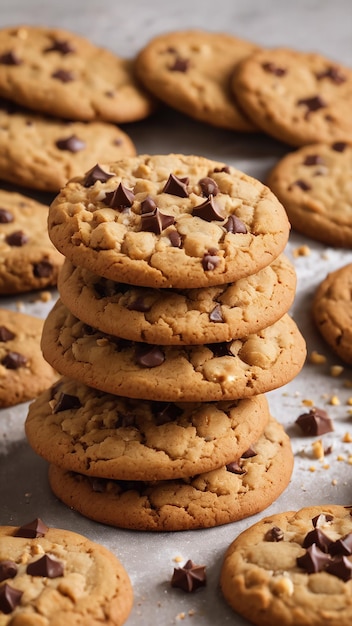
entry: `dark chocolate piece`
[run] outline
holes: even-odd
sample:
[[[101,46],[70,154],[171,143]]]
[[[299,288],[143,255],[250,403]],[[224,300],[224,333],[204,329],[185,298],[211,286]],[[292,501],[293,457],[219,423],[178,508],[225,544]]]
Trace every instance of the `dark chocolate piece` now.
[[[27,364],[28,360],[25,356],[19,353],[14,351],[11,351],[7,353],[7,354],[2,360],[1,362],[4,367],[11,370],[15,370],[25,366]]]
[[[152,232],[158,235],[165,229],[176,222],[173,216],[164,214],[156,207],[152,212],[148,213],[143,213],[141,216],[141,225],[143,231]]]
[[[331,574],[346,582],[352,578],[352,563],[346,556],[342,556],[332,560],[327,566],[326,571]]]
[[[275,63],[271,62],[264,62],[266,63],[262,63],[262,67],[266,72],[270,73],[279,77],[283,76],[287,73],[287,69],[277,66]]]
[[[348,556],[352,554],[352,533],[350,533],[335,541],[331,542],[329,547],[329,551],[331,555],[343,555]]]
[[[154,211],[157,207],[157,206],[154,200],[149,196],[147,196],[141,203],[141,214],[150,213]]]
[[[143,345],[140,344],[136,349],[135,358],[137,364],[143,367],[151,368],[156,367],[162,364],[165,359],[165,355],[161,348],[147,344]]]
[[[146,298],[141,295],[132,300],[130,303],[128,303],[126,308],[129,310],[141,312],[146,312],[150,311],[151,307],[151,303],[149,303],[146,299]]]
[[[131,207],[133,203],[134,199],[134,195],[133,191],[124,186],[121,182],[116,189],[111,192],[107,192],[104,201],[103,199],[104,204],[111,208],[122,209]]]
[[[196,565],[189,559],[184,566],[180,568],[174,568],[173,576],[171,580],[171,586],[179,588],[187,592],[192,592],[202,586],[206,586],[206,567],[201,565]]]
[[[250,458],[251,458],[257,455],[256,451],[251,447],[249,447],[246,451],[241,454],[241,458],[245,459]]]
[[[314,407],[307,413],[302,414],[297,418],[296,423],[301,429],[304,435],[311,436],[318,436],[330,432],[334,430],[332,421],[329,417],[325,410]]]
[[[78,397],[73,395],[64,393],[62,392],[59,397],[57,402],[53,410],[54,414],[61,412],[65,410],[71,410],[80,408],[82,405]]]
[[[338,85],[344,83],[347,79],[346,77],[338,66],[329,66],[327,69],[317,74],[316,75],[318,80],[321,80],[325,78],[329,78],[332,82]]]
[[[42,557],[28,565],[26,570],[27,574],[34,576],[38,576],[51,578],[57,578],[64,575],[64,567],[62,563],[53,558],[48,555],[44,554]]]
[[[199,182],[200,188],[201,186],[202,195],[206,197],[209,197],[210,195],[215,196],[219,193],[219,189],[217,183],[210,177],[205,177],[199,180]]]
[[[183,413],[182,409],[175,404],[168,402],[164,402],[156,401],[152,403],[152,411],[155,418],[156,424],[159,426],[166,423],[173,421],[179,417]]]
[[[168,233],[168,237],[172,246],[172,247],[181,248],[182,246],[182,238],[178,231],[173,229]]]
[[[64,151],[65,150],[74,153],[78,152],[86,148],[86,143],[78,138],[76,135],[72,135],[69,137],[64,139],[60,139],[56,141],[57,148]]]
[[[115,175],[104,171],[97,163],[95,166],[86,173],[83,183],[83,187],[87,187],[94,186],[95,182],[99,181],[104,183]]]
[[[212,310],[209,314],[209,320],[212,322],[216,323],[220,323],[224,322],[224,319],[222,314],[222,310],[220,304],[217,304]]]
[[[21,230],[17,231],[15,231],[11,233],[5,237],[5,240],[7,244],[13,247],[21,247],[27,243],[28,243],[29,239],[29,237]]]
[[[312,155],[307,155],[304,161],[303,160],[303,165],[308,166],[312,166],[324,164],[324,160],[320,155],[316,154],[310,154]]]
[[[341,142],[336,142],[331,145],[332,149],[338,152],[344,152],[348,145],[346,142],[340,141]]]
[[[289,188],[287,189],[292,190],[293,187],[298,187],[304,191],[308,191],[312,189],[311,185],[302,179],[298,179],[292,183],[289,187]]]
[[[0,57],[0,64],[12,66],[17,66],[22,64],[22,60],[20,59],[15,51],[9,51],[5,53],[3,53]]]
[[[306,570],[309,574],[318,572],[326,569],[328,565],[331,561],[331,557],[320,549],[316,544],[312,544],[301,557],[297,557],[296,561],[298,566]]]
[[[279,542],[284,540],[284,535],[283,530],[276,526],[274,526],[266,532],[264,537],[265,541],[272,542]]]
[[[10,578],[14,578],[15,577],[17,573],[18,567],[16,563],[10,560],[2,560],[4,561],[0,561],[0,582]]]
[[[216,358],[217,358],[230,355],[231,356],[232,356],[231,349],[232,342],[231,341],[229,342],[222,342],[210,344],[206,344],[206,347],[211,350]]]
[[[307,548],[314,544],[321,550],[326,553],[330,553],[330,547],[333,542],[323,531],[316,527],[313,531],[308,532],[304,539],[302,546],[305,548]]]
[[[75,80],[73,73],[67,70],[63,69],[58,69],[53,74],[52,72],[51,77],[59,80],[64,83],[66,83],[71,82]]]
[[[71,43],[67,40],[63,40],[53,39],[52,43],[49,47],[45,48],[43,52],[46,53],[54,51],[54,52],[58,52],[63,55],[68,55],[66,54],[72,53],[76,51],[75,48],[72,43]]]
[[[204,270],[207,271],[211,271],[215,269],[219,264],[220,263],[220,259],[217,255],[217,250],[210,250],[206,253],[205,253],[202,259],[202,265]]]
[[[228,219],[223,226],[227,232],[233,233],[235,234],[239,233],[240,234],[246,234],[247,230],[246,226],[243,221],[238,218],[237,216],[233,215],[229,215]]]
[[[237,461],[233,461],[226,465],[226,470],[230,472],[235,474],[240,475],[246,474],[246,470],[241,466],[240,462]]]
[[[51,263],[47,261],[42,261],[33,265],[33,273],[35,277],[40,278],[47,278],[51,276],[53,272],[53,267]]]
[[[314,528],[318,528],[333,520],[333,515],[329,514],[324,514],[322,513],[312,518],[312,523],[314,527]]]
[[[215,221],[222,221],[225,217],[222,211],[221,207],[218,206],[214,200],[211,194],[203,203],[193,208],[192,215],[200,218],[208,222]]]
[[[48,528],[40,518],[37,518],[32,521],[18,528],[14,536],[18,537],[27,538],[36,538],[44,536],[48,530]]]
[[[297,103],[300,106],[305,106],[307,110],[306,113],[305,117],[308,118],[312,112],[314,112],[326,107],[327,103],[318,95],[312,97],[298,100]]]
[[[172,195],[185,198],[189,196],[188,189],[187,191],[187,186],[189,182],[189,178],[187,177],[180,178],[171,173],[163,189],[163,192]]]
[[[0,223],[4,224],[7,223],[11,223],[13,220],[14,222],[14,217],[12,213],[6,209],[2,208],[0,208]]]
[[[190,63],[191,62],[187,59],[183,59],[180,57],[176,57],[175,61],[174,61],[173,65],[169,66],[169,70],[172,71],[176,71],[184,73],[188,71]]]
[[[6,583],[0,587],[0,612],[6,614],[10,614],[20,603],[23,592],[19,590],[12,587]]]
[[[15,334],[6,327],[4,326],[0,326],[0,341],[5,343],[15,338]]]

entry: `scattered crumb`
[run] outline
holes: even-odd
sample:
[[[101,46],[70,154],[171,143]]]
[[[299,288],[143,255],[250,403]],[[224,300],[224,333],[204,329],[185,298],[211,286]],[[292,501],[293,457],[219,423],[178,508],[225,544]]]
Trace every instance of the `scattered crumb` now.
[[[324,450],[323,445],[321,440],[318,440],[312,443],[313,454],[314,458],[319,459],[323,459],[324,457]]]
[[[41,302],[46,303],[52,300],[52,294],[48,291],[42,291],[40,295],[40,300]]]
[[[337,406],[341,404],[339,399],[338,396],[334,395],[332,396],[331,397],[329,403],[330,404],[334,406]]]
[[[184,612],[179,613],[176,617],[176,619],[180,620],[184,620],[186,616]]]
[[[316,471],[316,467],[314,466],[310,466],[309,469],[310,472],[314,473]]]
[[[195,609],[191,609],[188,611],[188,615],[192,617],[193,616],[196,614],[196,610]]]
[[[343,454],[339,454],[337,457],[337,461],[345,461],[345,456]]]
[[[330,368],[330,375],[333,377],[337,377],[341,375],[342,374],[344,370],[343,366],[337,365],[332,365]]]
[[[345,443],[352,443],[352,437],[350,433],[348,432],[346,432],[343,437],[342,441]]]
[[[326,363],[326,356],[317,352],[318,351],[312,351],[312,352],[309,357],[309,359],[310,363],[315,364],[322,364]]]
[[[331,482],[332,485],[335,486],[337,485],[337,480],[335,479],[334,478]]]
[[[315,406],[314,405],[314,401],[310,399],[303,399],[302,401],[302,405],[309,407]]]
[[[352,465],[352,455],[350,455],[347,460],[347,463]]]
[[[352,405],[352,397],[349,397],[347,401],[347,405]]]
[[[179,563],[183,561],[184,560],[183,557],[179,556],[177,556],[173,558],[173,561],[177,563]]]
[[[344,386],[347,388],[352,388],[352,381],[350,380],[345,380],[344,382]]]
[[[22,301],[18,301],[17,303],[16,301],[16,307],[17,311],[23,311],[25,307],[24,308],[24,303]]]
[[[293,257],[296,258],[302,256],[309,256],[311,253],[311,249],[306,245],[302,245],[293,250]]]
[[[325,468],[326,470],[330,468],[330,465],[326,463],[327,464],[325,464],[322,466],[324,470]]]

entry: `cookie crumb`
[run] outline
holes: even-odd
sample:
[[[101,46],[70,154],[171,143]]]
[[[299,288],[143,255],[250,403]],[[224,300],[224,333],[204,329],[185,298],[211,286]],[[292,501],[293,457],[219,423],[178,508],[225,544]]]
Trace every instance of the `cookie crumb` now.
[[[339,406],[341,404],[340,400],[337,395],[332,395],[330,399],[329,404],[335,406]]]
[[[314,401],[310,399],[303,399],[302,401],[302,405],[309,407],[313,407],[314,405]]]
[[[177,563],[179,563],[183,561],[184,560],[183,557],[179,556],[177,556],[173,558],[173,561]]]
[[[347,431],[344,435],[342,441],[345,443],[352,443],[352,438],[351,434]]]
[[[352,397],[349,397],[347,400],[347,405],[352,405]]]
[[[321,354],[316,351],[312,351],[309,358],[310,363],[315,364],[325,364],[327,359],[325,355]]]
[[[345,456],[343,454],[339,454],[337,457],[337,461],[345,461]]]
[[[313,454],[314,458],[318,459],[320,460],[324,458],[324,450],[323,445],[321,440],[318,440],[312,443]]]
[[[337,365],[332,365],[330,368],[330,375],[333,377],[337,377],[341,375],[344,370],[343,366]]]
[[[335,479],[334,478],[331,482],[332,485],[335,486],[337,485],[337,480]]]
[[[306,245],[302,245],[293,250],[293,257],[296,258],[303,256],[309,256],[311,253],[311,249]]]
[[[310,472],[314,473],[316,471],[316,467],[314,466],[310,466],[309,469]]]

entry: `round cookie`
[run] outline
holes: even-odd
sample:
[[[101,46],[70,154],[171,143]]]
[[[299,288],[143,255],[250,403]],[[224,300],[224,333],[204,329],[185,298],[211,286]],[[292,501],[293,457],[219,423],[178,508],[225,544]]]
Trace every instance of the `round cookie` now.
[[[57,379],[57,374],[43,358],[40,347],[40,343],[43,325],[43,320],[24,313],[15,312],[7,309],[0,309],[0,408],[9,407],[33,399]]]
[[[285,626],[319,626],[326,623],[330,626],[349,626],[352,619],[351,595],[352,591],[351,571],[352,567],[351,554],[352,520],[350,507],[326,504],[304,508],[298,511],[283,512],[266,517],[241,533],[228,548],[222,566],[220,583],[225,599],[236,612],[258,626],[271,626],[276,623]]]
[[[45,320],[42,337],[42,348],[45,359],[63,375],[71,377],[90,386],[113,394],[136,398],[173,402],[181,401],[186,402],[229,400],[249,397],[280,387],[293,379],[303,366],[306,354],[305,342],[294,321],[287,314],[272,326],[245,338],[223,343],[188,346],[158,346],[131,342],[102,333],[80,321],[58,300]]]
[[[352,140],[352,125],[350,113],[352,102],[352,70],[320,54],[300,51],[287,48],[271,48],[257,51],[238,64],[232,79],[232,91],[238,103],[263,131],[290,145],[299,146],[317,142],[327,143]]]
[[[352,264],[348,264],[328,274],[324,280],[319,284],[314,295],[312,307],[313,318],[318,329],[324,339],[334,352],[347,364],[352,365],[352,305],[351,301],[352,285]]]
[[[352,248],[352,213],[350,183],[352,172],[352,142],[339,141],[331,144],[314,144],[303,147],[283,157],[272,170],[269,175],[267,183],[285,207],[291,224],[294,229],[313,239],[329,245]]]
[[[257,273],[234,283],[205,288],[184,290],[160,290],[149,288],[136,287],[102,278],[81,267],[76,267],[66,260],[59,274],[58,285],[61,299],[73,314],[83,321],[105,332],[131,340],[159,344],[197,344],[227,341],[250,334],[274,323],[288,311],[294,299],[296,284],[296,274],[293,266],[287,258],[282,255]]]
[[[25,427],[27,438],[34,451],[50,462],[65,469],[97,477],[127,480],[158,480],[190,476],[220,467],[242,455],[262,433],[269,419],[268,404],[264,395],[232,402],[178,404],[141,401],[105,394],[69,379],[63,378],[30,405]]]
[[[254,43],[223,33],[217,33],[198,30],[186,30],[166,33],[156,36],[138,53],[136,60],[136,73],[142,83],[156,97],[172,107],[198,120],[218,127],[241,131],[253,131],[256,127],[236,105],[230,89],[230,78],[237,63],[258,48]]]
[[[3,102],[0,108],[0,157],[1,179],[33,189],[57,192],[72,177],[86,170],[97,162],[105,159],[114,160],[126,155],[135,155],[136,149],[128,135],[115,125],[103,122],[93,121],[89,123],[64,121],[54,118],[44,117]]]
[[[0,295],[16,294],[44,288],[56,285],[59,268],[63,265],[64,258],[55,248],[48,237],[47,228],[48,207],[37,201],[16,192],[0,190]]]
[[[113,280],[142,286],[183,288],[204,287],[232,282],[256,272],[270,264],[283,251],[288,239],[290,226],[284,208],[271,191],[258,181],[233,168],[204,157],[169,154],[149,156],[141,155],[93,168],[83,176],[71,180],[56,197],[49,210],[49,235],[56,247],[76,265],[84,267],[99,275]]]
[[[114,554],[101,545],[77,533],[71,531],[47,527],[42,520],[36,519],[21,527],[7,526],[0,526],[0,565],[1,569],[0,602],[1,622],[2,626],[19,624],[41,626],[72,624],[83,626],[103,623],[109,626],[120,626],[127,620],[133,605],[133,592],[129,576],[121,563]]]
[[[155,108],[154,99],[141,86],[135,76],[134,61],[121,58],[109,50],[99,47],[80,35],[63,29],[40,26],[24,25],[0,29],[0,96],[36,111],[71,120],[89,121],[98,119],[119,124],[136,121],[147,117]]]
[[[289,438],[280,424],[272,418],[264,432],[254,445],[252,451],[244,458],[238,459],[228,465],[216,470],[198,475],[190,479],[153,482],[115,481],[93,478],[63,470],[53,465],[49,467],[49,481],[54,494],[67,505],[85,516],[102,523],[118,527],[150,531],[175,531],[214,527],[233,522],[259,512],[271,504],[286,488],[291,477],[293,466],[293,456]]]

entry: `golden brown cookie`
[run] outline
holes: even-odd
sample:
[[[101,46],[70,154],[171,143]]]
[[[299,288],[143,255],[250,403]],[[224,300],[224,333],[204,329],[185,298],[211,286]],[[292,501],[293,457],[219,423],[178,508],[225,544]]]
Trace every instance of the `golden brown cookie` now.
[[[257,626],[272,626],[277,623],[286,626],[320,626],[327,624],[331,626],[349,626],[352,619],[351,595],[352,589],[352,520],[350,507],[326,504],[308,507],[297,511],[282,512],[265,518],[248,528],[235,539],[226,552],[222,567],[220,583],[225,599],[236,612]]]
[[[261,511],[278,498],[287,486],[291,476],[293,467],[293,456],[289,438],[280,424],[272,418],[264,432],[244,458],[236,459],[231,463],[219,469],[198,475],[190,479],[148,482],[128,481],[115,481],[93,478],[60,469],[52,464],[49,470],[49,478],[51,487],[55,495],[67,505],[87,517],[108,525],[139,530],[158,531],[172,531],[214,527],[239,520]]]

